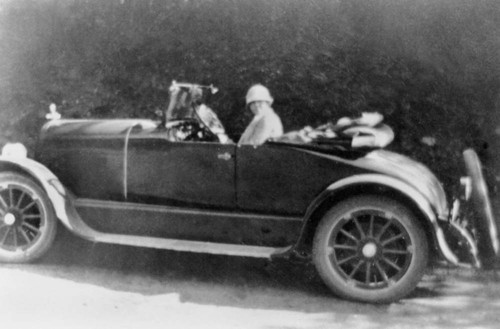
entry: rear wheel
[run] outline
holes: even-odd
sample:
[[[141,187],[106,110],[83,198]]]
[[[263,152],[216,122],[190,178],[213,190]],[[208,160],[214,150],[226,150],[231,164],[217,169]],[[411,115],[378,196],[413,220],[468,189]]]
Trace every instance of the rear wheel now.
[[[43,255],[51,245],[54,239],[56,232],[56,222],[54,212],[50,202],[45,192],[32,180],[20,174],[9,172],[0,173],[0,262],[29,262]]]
[[[342,297],[358,301],[386,303],[398,300],[413,290],[420,280],[426,268],[428,259],[428,248],[426,236],[420,224],[409,210],[399,203],[385,197],[373,196],[362,196],[349,199],[338,204],[325,214],[318,227],[314,238],[313,257],[316,268],[326,284],[333,292]]]

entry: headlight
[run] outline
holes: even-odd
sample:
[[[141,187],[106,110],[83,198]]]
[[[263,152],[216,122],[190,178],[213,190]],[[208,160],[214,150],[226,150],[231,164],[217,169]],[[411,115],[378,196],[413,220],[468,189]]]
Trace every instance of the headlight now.
[[[1,155],[6,157],[25,158],[27,157],[27,150],[25,146],[21,143],[8,143],[2,148],[2,152]]]

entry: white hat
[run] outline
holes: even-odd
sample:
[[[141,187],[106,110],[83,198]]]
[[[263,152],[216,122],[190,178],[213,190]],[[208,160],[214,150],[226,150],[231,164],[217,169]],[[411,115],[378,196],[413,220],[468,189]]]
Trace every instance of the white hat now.
[[[273,99],[269,90],[264,86],[260,84],[256,84],[251,87],[248,91],[246,97],[246,104],[248,105],[253,102],[258,101],[264,101],[268,102],[272,105]]]

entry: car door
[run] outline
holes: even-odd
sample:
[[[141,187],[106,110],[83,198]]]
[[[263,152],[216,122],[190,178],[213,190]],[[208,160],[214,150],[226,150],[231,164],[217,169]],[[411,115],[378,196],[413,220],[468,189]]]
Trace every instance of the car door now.
[[[234,177],[235,169],[234,160],[235,146],[211,142],[196,142],[192,141],[180,142],[169,141],[163,132],[155,132],[145,135],[140,135],[131,136],[128,142],[127,169],[127,199],[131,201],[139,201],[144,203],[193,207],[207,207],[223,209],[230,209],[235,207],[235,188]]]
[[[332,182],[354,171],[345,165],[292,146],[279,144],[264,144],[260,146],[241,145],[237,150],[237,166],[236,170],[237,182],[237,202],[240,209],[280,214],[304,214],[307,208],[318,194],[322,192]]]

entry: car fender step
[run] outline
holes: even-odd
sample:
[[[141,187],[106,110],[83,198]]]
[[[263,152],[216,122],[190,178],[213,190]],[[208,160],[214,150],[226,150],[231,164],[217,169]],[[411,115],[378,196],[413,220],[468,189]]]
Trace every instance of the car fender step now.
[[[179,251],[203,253],[224,255],[237,256],[260,258],[269,258],[287,252],[291,247],[276,248],[270,247],[243,245],[195,241],[136,236],[99,233],[94,236],[94,241],[99,242],[124,245],[144,247]]]

